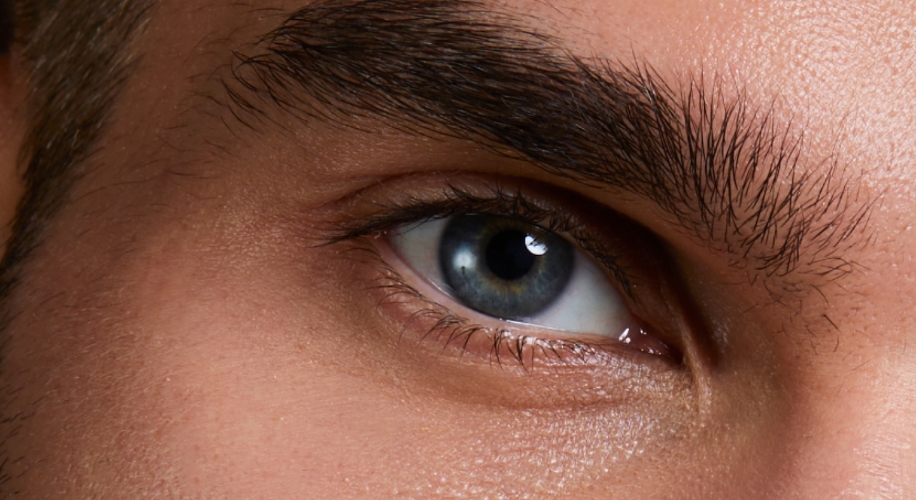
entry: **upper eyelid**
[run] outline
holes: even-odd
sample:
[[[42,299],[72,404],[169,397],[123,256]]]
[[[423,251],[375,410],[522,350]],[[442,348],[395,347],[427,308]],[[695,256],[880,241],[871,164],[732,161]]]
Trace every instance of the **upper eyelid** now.
[[[438,192],[439,197],[430,200],[412,199],[405,202],[389,204],[378,208],[371,214],[337,222],[328,234],[324,244],[331,244],[392,230],[410,224],[432,219],[473,212],[516,217],[553,232],[568,234],[578,246],[595,260],[609,273],[624,295],[634,300],[633,285],[634,281],[633,274],[627,265],[621,262],[616,255],[602,243],[598,228],[590,228],[571,213],[574,209],[558,205],[543,206],[535,202],[521,190],[505,188],[498,183],[487,195],[473,194],[453,184]]]
[[[548,222],[546,229],[557,232],[564,232],[571,229],[568,224],[563,224],[568,218],[555,217],[556,213],[548,209],[527,202],[527,196],[512,193],[497,186],[491,190],[491,194],[486,196],[476,195],[450,184],[446,189],[439,192],[443,195],[433,200],[412,199],[393,204],[379,206],[375,213],[360,218],[350,225],[344,223],[328,241],[332,242],[362,236],[370,233],[384,231],[405,224],[431,218],[442,218],[472,210],[521,216],[539,225]]]

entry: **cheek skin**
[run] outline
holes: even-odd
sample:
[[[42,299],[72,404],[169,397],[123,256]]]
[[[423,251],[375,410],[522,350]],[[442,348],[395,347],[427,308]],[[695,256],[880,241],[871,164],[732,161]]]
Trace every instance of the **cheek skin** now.
[[[149,356],[155,360],[149,383],[165,393],[159,412],[174,416],[159,436],[180,473],[178,483],[192,495],[251,497],[270,491],[269,497],[330,496],[385,498],[403,496],[476,498],[485,491],[517,496],[529,491],[541,499],[597,487],[596,482],[610,466],[620,471],[652,471],[637,457],[650,451],[643,444],[661,431],[653,421],[636,418],[633,410],[524,411],[451,401],[428,391],[419,391],[391,361],[349,340],[379,333],[358,331],[357,325],[379,327],[374,313],[358,309],[366,301],[347,297],[353,292],[332,277],[346,261],[313,262],[306,252],[293,262],[266,249],[251,249],[252,261],[234,263],[219,251],[196,252],[194,242],[187,242],[184,249],[174,250],[163,244],[158,258],[144,266],[138,298],[148,305],[137,319],[138,328],[154,328],[158,346],[148,346]],[[260,233],[253,239],[275,245],[271,235]],[[299,275],[312,277],[311,282],[294,283]],[[621,484],[632,483],[632,474],[623,474]]]
[[[69,293],[51,303],[50,310],[73,312],[28,325],[32,336],[20,336],[8,364],[28,391],[21,399],[39,402],[22,410],[31,413],[29,441],[13,452],[31,457],[25,490],[37,496],[121,497],[125,494],[236,498],[337,497],[366,498],[419,497],[479,498],[485,494],[538,498],[591,498],[610,495],[724,497],[737,490],[769,491],[764,479],[779,474],[778,456],[766,447],[780,434],[763,421],[774,419],[774,404],[762,404],[769,414],[745,406],[749,383],[732,383],[716,393],[733,395],[703,417],[687,405],[670,407],[653,400],[581,408],[530,410],[444,397],[435,390],[419,390],[415,375],[376,343],[354,341],[380,334],[396,336],[397,330],[384,330],[373,309],[344,261],[302,246],[302,234],[292,236],[275,218],[254,216],[285,206],[281,196],[266,196],[262,203],[187,207],[206,195],[168,202],[185,216],[128,217],[127,226],[101,225],[85,233],[76,217],[62,219],[60,238],[70,238],[68,231],[92,235],[73,247],[51,245],[36,287],[57,291],[64,282]],[[413,351],[431,381],[449,372],[461,383],[460,370],[438,371],[433,357]],[[131,233],[129,248],[113,244]],[[683,420],[659,418],[666,411]],[[33,308],[24,317],[40,317]]]
[[[345,263],[314,250],[305,251],[275,219],[252,216],[270,208],[249,206],[227,212],[218,206],[196,207],[180,220],[129,219],[133,227],[143,227],[129,251],[104,251],[126,228],[99,227],[85,244],[48,256],[47,275],[37,283],[70,282],[73,293],[60,306],[83,305],[65,324],[33,323],[43,339],[63,330],[54,346],[28,358],[32,388],[54,387],[38,406],[33,436],[45,445],[26,444],[33,461],[27,491],[47,495],[119,497],[125,494],[236,498],[348,497],[353,498],[433,497],[478,498],[485,494],[536,498],[694,494],[699,497],[720,495],[733,485],[758,481],[749,462],[761,459],[758,443],[764,441],[752,419],[742,426],[697,426],[688,407],[669,408],[652,401],[578,408],[526,410],[445,397],[434,390],[417,390],[416,378],[387,351],[376,352],[377,343],[353,341],[386,332],[358,286],[354,287]],[[412,362],[425,363],[430,380],[443,374],[426,353]],[[686,420],[674,425],[657,414],[671,410]],[[734,408],[724,408],[708,422],[725,421]],[[100,278],[114,295],[91,288]],[[671,484],[670,478],[697,478]],[[63,228],[78,228],[73,219]],[[274,207],[283,202],[267,196]]]

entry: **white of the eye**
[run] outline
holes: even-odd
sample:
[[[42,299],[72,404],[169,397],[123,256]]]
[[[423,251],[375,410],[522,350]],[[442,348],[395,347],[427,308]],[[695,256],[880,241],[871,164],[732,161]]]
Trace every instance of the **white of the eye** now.
[[[616,289],[609,283],[606,274],[589,258],[577,249],[572,275],[565,289],[554,303],[540,314],[514,322],[535,325],[550,329],[570,332],[617,336],[629,325],[627,308]],[[421,276],[445,294],[449,294],[438,263],[438,250],[441,237],[449,219],[436,219],[406,227],[391,236],[391,241],[401,258]],[[548,249],[533,237],[526,237],[526,245],[534,254],[543,255]],[[542,250],[541,254],[535,253],[538,249]]]
[[[594,262],[579,251],[576,251],[573,273],[565,289],[554,303],[540,314],[526,319],[525,322],[563,331],[618,336],[620,331],[628,326],[628,311],[620,295],[610,284],[606,275]]]
[[[402,259],[409,265],[423,278],[429,281],[442,291],[447,290],[444,283],[438,261],[439,242],[449,219],[435,219],[404,227],[390,236],[391,242]]]

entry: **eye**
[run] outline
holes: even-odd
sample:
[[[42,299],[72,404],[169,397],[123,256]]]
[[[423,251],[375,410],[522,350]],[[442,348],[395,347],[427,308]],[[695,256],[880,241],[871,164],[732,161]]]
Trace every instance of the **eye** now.
[[[488,214],[470,213],[407,225],[389,232],[390,245],[411,269],[462,308],[468,309],[504,323],[503,330],[522,325],[537,327],[545,338],[565,338],[571,335],[583,335],[619,343],[651,354],[666,355],[670,352],[665,344],[647,332],[629,310],[626,299],[596,262],[566,238],[554,232],[517,218]]]

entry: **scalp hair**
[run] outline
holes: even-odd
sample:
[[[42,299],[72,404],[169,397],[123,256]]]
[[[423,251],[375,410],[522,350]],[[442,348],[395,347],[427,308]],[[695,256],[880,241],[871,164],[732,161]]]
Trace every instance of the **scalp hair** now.
[[[7,498],[22,495],[13,484],[17,475],[11,467],[27,458],[12,454],[11,444],[29,414],[12,408],[30,408],[33,402],[17,400],[20,388],[12,386],[4,372],[9,338],[5,332],[17,314],[11,299],[27,280],[29,258],[46,237],[49,222],[68,202],[72,187],[91,160],[99,137],[106,129],[114,102],[135,61],[129,47],[131,39],[143,27],[151,0],[0,0],[0,55],[9,51],[16,55],[17,80],[28,89],[22,111],[26,121],[25,138],[19,152],[17,168],[24,188],[11,229],[11,235],[0,261],[0,496]]]
[[[144,24],[150,5],[150,0],[0,0],[0,47],[16,52],[22,82],[28,87],[24,112],[27,122],[25,138],[19,153],[18,169],[25,189],[11,227],[11,235],[0,263],[0,331],[10,311],[4,311],[6,299],[19,279],[23,263],[40,243],[49,221],[66,203],[70,189],[81,173],[80,167],[92,156],[93,146],[106,126],[113,104],[134,60],[128,48],[131,38]]]

